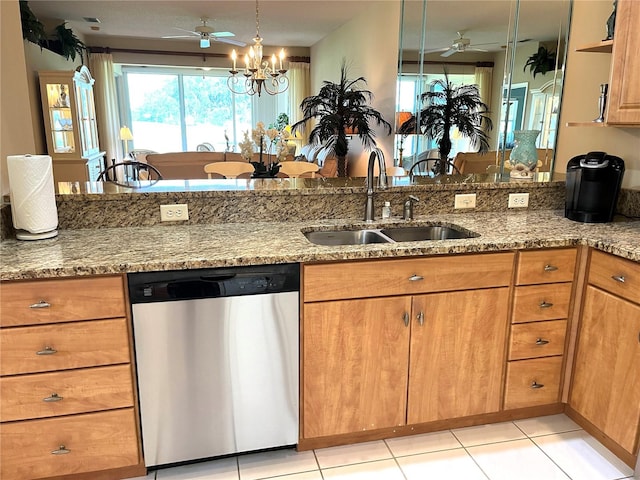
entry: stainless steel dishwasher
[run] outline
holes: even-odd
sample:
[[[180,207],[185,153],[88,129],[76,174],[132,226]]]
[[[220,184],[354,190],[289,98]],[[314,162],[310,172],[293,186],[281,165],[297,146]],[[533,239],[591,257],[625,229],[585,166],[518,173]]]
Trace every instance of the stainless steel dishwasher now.
[[[276,265],[128,274],[129,291],[132,308],[144,459],[147,467],[159,466],[235,453],[297,444],[298,434],[299,264]]]

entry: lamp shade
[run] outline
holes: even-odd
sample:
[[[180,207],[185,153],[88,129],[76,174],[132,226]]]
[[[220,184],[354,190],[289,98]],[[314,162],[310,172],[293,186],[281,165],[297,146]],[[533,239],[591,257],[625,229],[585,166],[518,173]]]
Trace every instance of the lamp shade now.
[[[398,134],[399,132],[406,133],[408,132],[402,132],[402,127],[404,123],[411,119],[412,117],[412,113],[407,111],[399,111],[401,112],[396,112],[395,119],[395,130]]]
[[[133,140],[133,136],[131,131],[127,126],[123,126],[120,130],[120,139],[124,141],[128,141]]]

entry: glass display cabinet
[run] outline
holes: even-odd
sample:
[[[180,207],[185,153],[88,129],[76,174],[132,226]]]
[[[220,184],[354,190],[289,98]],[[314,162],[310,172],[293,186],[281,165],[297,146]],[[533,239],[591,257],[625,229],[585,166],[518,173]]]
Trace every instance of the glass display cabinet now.
[[[48,155],[52,156],[55,181],[94,181],[102,168],[102,162],[105,152],[101,151],[99,146],[93,90],[94,79],[86,66],[80,66],[76,71],[39,71],[39,77]]]

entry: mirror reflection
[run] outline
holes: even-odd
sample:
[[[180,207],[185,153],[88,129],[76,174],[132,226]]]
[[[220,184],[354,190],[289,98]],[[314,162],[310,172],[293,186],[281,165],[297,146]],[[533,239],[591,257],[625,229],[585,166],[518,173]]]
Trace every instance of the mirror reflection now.
[[[487,115],[494,127],[490,130],[484,126],[488,140],[488,153],[479,154],[480,144],[474,142],[461,130],[454,126],[450,129],[451,149],[447,159],[449,173],[493,173],[516,176],[523,171],[517,154],[511,155],[521,131],[538,131],[534,139],[532,164],[527,167],[536,172],[553,172],[553,154],[556,141],[571,5],[570,0],[533,1],[529,0],[495,1],[455,1],[434,0],[412,1],[403,1],[400,44],[395,149],[396,164],[423,175],[433,175],[440,155],[438,138],[422,134],[426,129],[401,128],[403,122],[425,109],[421,97],[441,88],[446,75],[451,86],[476,85],[479,97],[488,108]]]

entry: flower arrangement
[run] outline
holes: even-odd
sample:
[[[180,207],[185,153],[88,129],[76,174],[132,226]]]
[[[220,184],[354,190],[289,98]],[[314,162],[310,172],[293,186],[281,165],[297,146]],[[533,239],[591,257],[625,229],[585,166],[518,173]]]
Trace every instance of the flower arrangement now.
[[[284,160],[289,151],[286,141],[290,135],[287,131],[274,128],[270,128],[266,129],[263,122],[257,122],[256,128],[250,131],[245,131],[243,135],[243,139],[239,144],[241,156],[252,164],[255,170],[254,177],[274,177],[278,172],[280,167],[279,162]],[[254,153],[259,153],[259,161],[253,161],[253,157]],[[266,163],[263,156],[266,155]]]

